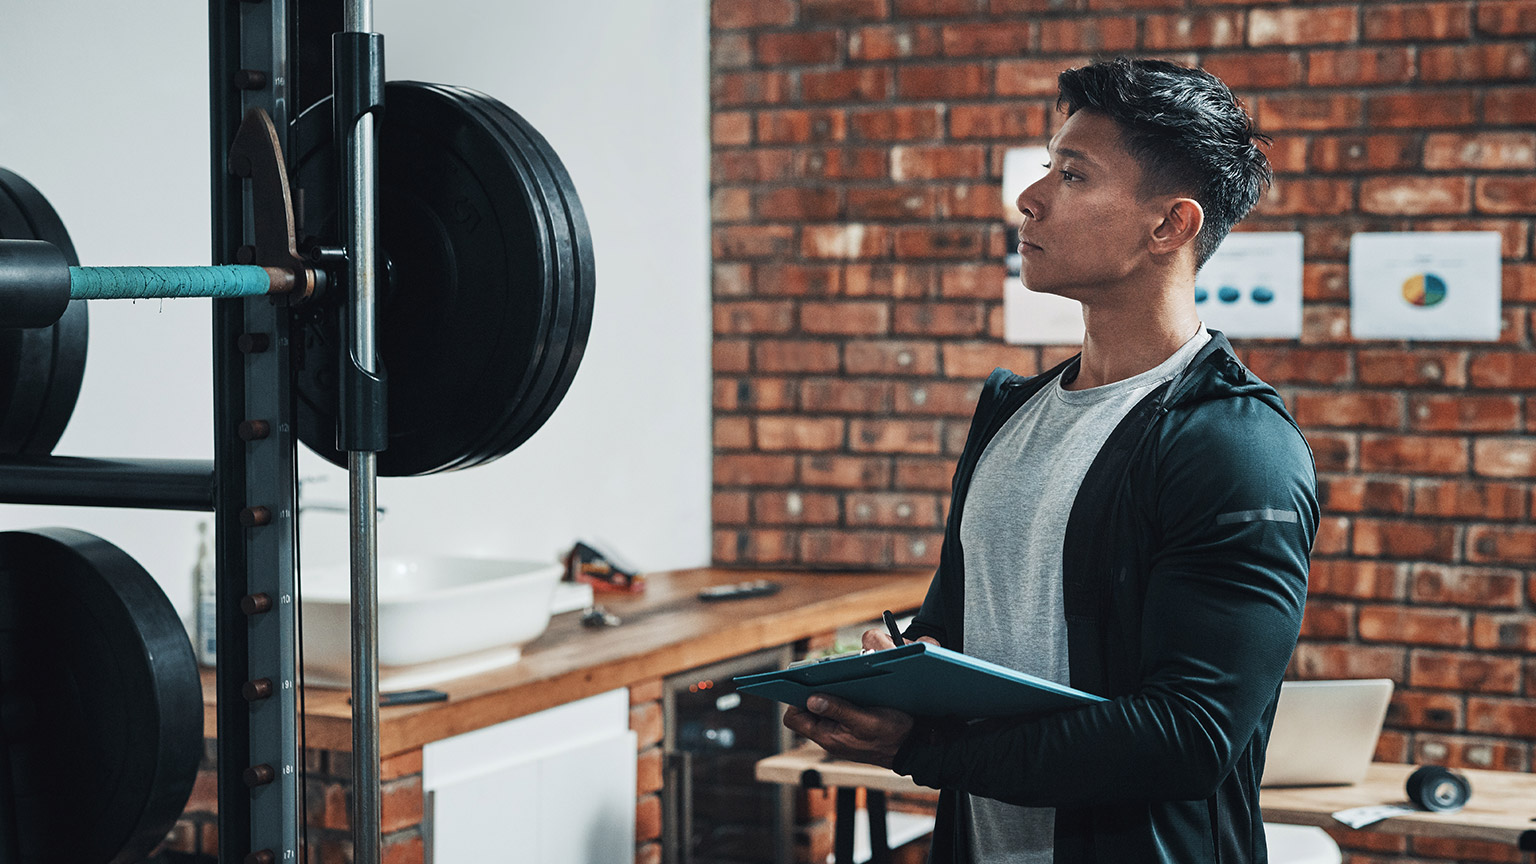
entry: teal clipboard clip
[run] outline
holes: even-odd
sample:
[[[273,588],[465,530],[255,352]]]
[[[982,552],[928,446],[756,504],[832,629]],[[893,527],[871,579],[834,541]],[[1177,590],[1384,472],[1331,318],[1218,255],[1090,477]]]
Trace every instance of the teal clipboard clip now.
[[[849,655],[777,671],[740,676],[733,679],[737,690],[803,708],[811,693],[829,693],[864,707],[891,707],[916,716],[969,719],[1046,713],[1102,701],[1100,697],[924,642],[913,642],[902,646],[858,655]]]

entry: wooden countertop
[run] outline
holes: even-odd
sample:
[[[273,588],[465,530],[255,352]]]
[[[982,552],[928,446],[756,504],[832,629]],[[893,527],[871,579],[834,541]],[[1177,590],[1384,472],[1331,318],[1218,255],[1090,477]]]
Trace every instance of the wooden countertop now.
[[[639,595],[599,594],[598,602],[623,620],[618,628],[583,628],[577,611],[554,616],[544,634],[524,648],[521,660],[505,668],[433,685],[449,694],[447,702],[381,708],[380,751],[383,756],[414,750],[428,743],[597,694],[879,618],[881,610],[908,611],[920,606],[933,571],[820,572],[702,568],[647,575],[647,589]],[[350,711],[345,690],[307,688],[305,694],[306,741],[312,749],[351,750]],[[707,603],[696,599],[701,588],[762,578],[782,583],[782,590],[771,596]],[[203,673],[205,736],[216,737],[214,671],[206,668]]]
[[[1414,836],[1454,838],[1505,844],[1521,850],[1536,850],[1536,775],[1522,772],[1456,769],[1467,777],[1473,791],[1466,806],[1455,812],[1418,811],[1391,817],[1360,830]],[[1407,803],[1406,779],[1418,766],[1373,762],[1364,781],[1353,785],[1301,787],[1271,787],[1261,789],[1260,805],[1265,821],[1342,828],[1331,814],[1342,810],[1374,805]],[[813,771],[822,786],[850,786],[898,792],[929,791],[902,775],[875,766],[832,759],[820,746],[809,742],[794,749],[758,761],[755,767],[756,780],[786,785],[801,785],[806,771]]]

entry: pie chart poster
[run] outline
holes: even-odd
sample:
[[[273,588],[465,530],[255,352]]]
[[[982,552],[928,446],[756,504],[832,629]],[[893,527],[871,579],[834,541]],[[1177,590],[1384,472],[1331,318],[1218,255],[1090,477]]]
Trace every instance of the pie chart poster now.
[[[1350,262],[1351,332],[1356,339],[1404,339],[1446,341],[1497,341],[1501,328],[1501,292],[1500,237],[1497,232],[1394,232],[1355,234],[1351,240]]]

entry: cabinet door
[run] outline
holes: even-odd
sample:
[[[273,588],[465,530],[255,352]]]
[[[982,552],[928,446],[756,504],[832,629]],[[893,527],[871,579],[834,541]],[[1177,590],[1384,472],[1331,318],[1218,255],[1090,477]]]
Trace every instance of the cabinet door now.
[[[636,735],[628,729],[628,695],[623,689],[429,745],[424,752],[424,786],[428,799],[426,847],[428,864],[486,864],[490,862],[557,864],[632,864],[634,857],[634,812],[636,781]]]

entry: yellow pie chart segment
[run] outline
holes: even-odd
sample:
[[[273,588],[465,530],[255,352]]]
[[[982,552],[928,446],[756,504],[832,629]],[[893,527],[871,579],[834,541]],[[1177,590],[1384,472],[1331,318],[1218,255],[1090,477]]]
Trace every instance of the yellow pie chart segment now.
[[[1414,274],[1402,284],[1402,292],[1404,299],[1412,305],[1422,307],[1432,307],[1443,301],[1446,297],[1447,287],[1443,279],[1431,273]]]

